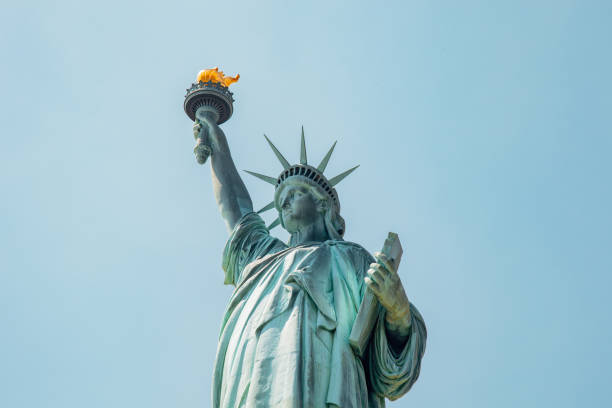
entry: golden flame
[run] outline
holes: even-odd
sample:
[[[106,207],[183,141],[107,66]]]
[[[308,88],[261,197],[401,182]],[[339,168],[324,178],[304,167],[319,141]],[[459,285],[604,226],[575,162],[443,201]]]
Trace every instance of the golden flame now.
[[[223,71],[219,71],[218,67],[216,67],[212,69],[203,70],[199,72],[197,77],[197,81],[206,82],[210,81],[214,83],[218,83],[228,88],[232,83],[237,82],[240,77],[239,73],[235,77],[225,76]]]

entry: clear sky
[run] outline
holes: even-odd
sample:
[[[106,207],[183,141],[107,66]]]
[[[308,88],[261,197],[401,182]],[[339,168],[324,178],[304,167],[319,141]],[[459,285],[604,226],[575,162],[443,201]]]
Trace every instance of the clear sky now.
[[[0,192],[0,406],[9,408],[210,407],[211,376],[220,324],[232,288],[222,285],[221,254],[227,234],[212,194],[209,165],[199,166],[193,156],[192,123],[182,110],[183,95],[199,70],[217,65],[228,74],[241,73],[241,81],[231,86],[236,98],[234,116],[224,126],[238,167],[276,176],[282,169],[264,142],[265,132],[291,161],[299,160],[299,127],[304,124],[310,160],[318,162],[335,139],[339,141],[327,172],[331,177],[358,163],[361,167],[337,187],[347,228],[346,238],[378,251],[388,231],[399,232],[405,251],[400,270],[408,295],[425,317],[429,336],[420,379],[409,394],[389,407],[611,407],[612,330],[610,292],[612,285],[612,164],[612,3],[604,1],[300,2],[132,2],[100,1],[6,1],[0,14]],[[268,203],[273,188],[244,174],[256,207]]]

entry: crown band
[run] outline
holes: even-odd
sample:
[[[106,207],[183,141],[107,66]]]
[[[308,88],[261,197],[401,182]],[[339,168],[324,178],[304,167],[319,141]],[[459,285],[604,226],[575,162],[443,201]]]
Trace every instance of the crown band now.
[[[281,173],[277,180],[275,188],[278,189],[283,182],[292,177],[297,176],[302,176],[312,181],[330,196],[336,205],[338,204],[338,197],[334,188],[329,183],[323,174],[313,167],[301,164],[296,164],[285,170]]]

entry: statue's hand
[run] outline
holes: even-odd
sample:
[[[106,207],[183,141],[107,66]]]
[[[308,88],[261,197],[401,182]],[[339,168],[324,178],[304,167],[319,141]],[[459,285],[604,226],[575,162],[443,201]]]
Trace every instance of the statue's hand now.
[[[410,305],[400,278],[395,269],[389,260],[384,254],[378,252],[374,254],[378,262],[371,263],[364,281],[372,291],[386,311],[386,319],[389,326],[395,327],[401,331],[407,330],[410,325]]]
[[[214,119],[206,116],[198,117],[193,126],[193,133],[196,140],[196,145],[194,148],[194,153],[199,164],[205,163],[209,156],[215,151],[215,147],[218,146],[219,137],[222,137],[222,132]]]
[[[204,164],[208,158],[212,154],[212,150],[209,144],[207,133],[203,130],[206,128],[202,126],[202,124],[196,121],[193,126],[194,137],[196,140],[196,144],[194,148],[194,152],[196,159],[199,164]]]
[[[194,139],[197,140],[200,138],[201,138],[202,125],[199,121],[195,121],[192,128],[193,128],[193,131]]]

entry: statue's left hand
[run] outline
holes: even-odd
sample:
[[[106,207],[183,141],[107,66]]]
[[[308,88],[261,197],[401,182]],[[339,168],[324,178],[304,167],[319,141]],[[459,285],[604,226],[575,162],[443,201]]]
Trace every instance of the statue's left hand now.
[[[372,291],[386,311],[386,318],[387,322],[391,327],[395,327],[403,331],[409,328],[410,322],[410,305],[400,278],[389,259],[384,254],[376,252],[375,255],[377,262],[371,263],[364,281]]]

